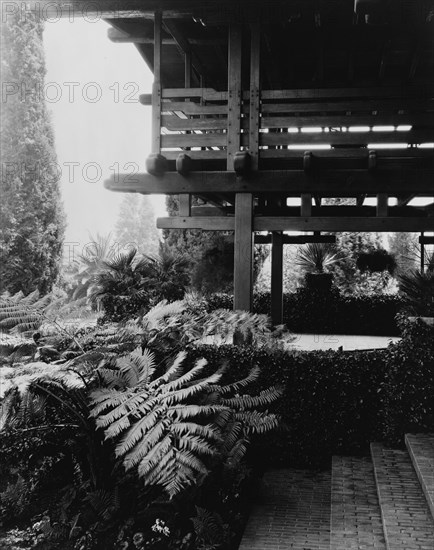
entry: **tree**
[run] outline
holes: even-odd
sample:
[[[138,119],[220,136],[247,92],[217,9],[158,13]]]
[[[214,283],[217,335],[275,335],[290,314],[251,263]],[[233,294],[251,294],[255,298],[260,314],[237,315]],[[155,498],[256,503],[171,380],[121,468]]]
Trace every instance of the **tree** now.
[[[61,202],[53,134],[50,118],[42,96],[46,70],[42,40],[43,24],[35,15],[28,13],[23,18],[18,9],[16,15],[9,14],[2,26],[2,89],[4,93],[1,114],[2,136],[1,140],[2,162],[0,221],[0,253],[1,257],[0,292],[7,290],[12,293],[20,291],[27,294],[37,289],[43,294],[48,292],[58,276],[64,231],[64,214]]]
[[[389,245],[391,253],[395,256],[398,266],[398,270],[401,275],[408,272],[416,267],[416,263],[418,259],[417,248],[418,250],[417,235],[414,233],[409,233],[401,232],[399,233],[393,233],[388,236]]]
[[[136,248],[140,254],[154,256],[158,255],[160,236],[160,232],[156,227],[156,221],[153,207],[150,202],[149,197],[145,196],[140,197],[135,194],[126,193],[120,206],[118,219],[115,228],[114,237],[117,244],[121,247],[126,247],[128,246]]]

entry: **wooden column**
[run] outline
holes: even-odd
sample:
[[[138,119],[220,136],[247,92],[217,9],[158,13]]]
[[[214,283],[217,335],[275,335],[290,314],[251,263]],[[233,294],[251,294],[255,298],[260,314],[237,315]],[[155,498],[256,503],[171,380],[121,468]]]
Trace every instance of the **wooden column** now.
[[[187,217],[191,216],[191,194],[179,194],[179,216],[183,217]],[[184,55],[184,78],[185,82],[184,84],[186,89],[191,87],[191,53],[187,51]],[[186,148],[187,150],[190,148]],[[188,99],[185,100],[188,101]]]
[[[380,217],[387,217],[388,215],[388,194],[384,193],[380,193],[378,194],[377,195],[377,202],[376,215]]]
[[[229,26],[228,49],[228,116],[227,139],[227,170],[231,172],[234,168],[234,158],[235,154],[240,148],[241,93],[241,69],[242,47],[242,37],[241,28],[236,25]]]
[[[420,240],[419,241],[421,245],[420,265],[420,269],[421,273],[424,273],[425,267],[425,244],[423,239],[424,235],[424,234],[422,231]]]
[[[252,306],[253,284],[253,246],[254,242],[253,235],[253,196],[249,193],[237,193],[235,200],[235,223],[234,278],[234,309],[251,311]]]
[[[156,11],[154,18],[154,81],[152,91],[152,153],[156,154],[160,154],[161,142],[160,136],[161,128],[161,58],[162,42],[161,38],[162,16],[160,11]]]
[[[251,24],[251,41],[250,64],[250,94],[249,117],[249,151],[251,158],[251,169],[255,171],[258,170],[259,160],[259,138],[260,116],[260,48],[261,36],[259,19]]]
[[[282,232],[272,232],[272,245],[271,268],[271,317],[273,325],[278,325],[283,323],[283,236]]]

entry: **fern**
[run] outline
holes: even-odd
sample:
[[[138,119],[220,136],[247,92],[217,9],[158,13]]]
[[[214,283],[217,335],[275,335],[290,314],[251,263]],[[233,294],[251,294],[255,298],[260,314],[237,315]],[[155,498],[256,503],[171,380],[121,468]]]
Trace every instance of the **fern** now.
[[[122,458],[126,469],[137,468],[139,475],[149,484],[163,485],[171,498],[196,480],[198,474],[205,474],[207,470],[204,460],[206,456],[213,456],[217,451],[218,432],[212,424],[206,424],[206,419],[224,411],[225,406],[192,403],[198,395],[203,393],[220,378],[220,374],[214,374],[196,384],[195,380],[202,372],[207,362],[200,360],[184,374],[186,356],[185,352],[179,353],[166,373],[152,380],[154,356],[147,350],[140,360],[132,360],[131,356],[117,358],[114,371],[121,373],[119,379],[114,375],[110,376],[110,387],[97,390],[92,393],[92,416],[96,418],[97,426],[104,429],[107,439],[119,439],[115,451],[117,456]],[[99,372],[107,379],[107,372],[100,367]]]
[[[220,515],[214,512],[209,511],[203,508],[196,506],[196,516],[191,518],[196,536],[197,546],[199,550],[215,550],[221,547],[225,540],[226,536],[226,530]]]

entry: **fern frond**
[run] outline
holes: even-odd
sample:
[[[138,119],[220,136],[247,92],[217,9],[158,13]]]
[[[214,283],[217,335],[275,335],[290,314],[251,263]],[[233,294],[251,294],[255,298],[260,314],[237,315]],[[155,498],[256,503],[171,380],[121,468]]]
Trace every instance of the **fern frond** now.
[[[216,447],[207,442],[205,438],[198,436],[193,436],[189,435],[184,437],[178,438],[177,444],[180,450],[184,450],[193,452],[195,454],[213,456],[216,452]]]
[[[226,460],[226,464],[231,467],[238,465],[244,457],[247,451],[247,447],[248,439],[244,438],[237,441],[228,454]]]
[[[213,441],[220,440],[220,433],[218,429],[211,424],[204,425],[198,424],[191,422],[173,422],[171,426],[171,432],[178,437],[181,437],[187,435],[199,435],[206,439]]]
[[[161,441],[152,447],[145,457],[140,461],[138,468],[138,472],[140,476],[146,478],[148,473],[162,458],[165,455],[172,450],[172,443],[170,435],[166,435]]]
[[[216,414],[221,414],[227,413],[228,418],[230,414],[230,409],[224,407],[220,405],[177,405],[170,408],[169,413],[172,416],[177,420],[190,419],[199,416],[210,416]]]
[[[177,354],[174,361],[171,366],[166,373],[155,380],[149,385],[149,388],[152,389],[163,384],[167,383],[181,372],[183,364],[185,360],[187,355],[187,351],[182,351]]]
[[[199,375],[207,364],[206,359],[201,359],[196,362],[194,367],[183,375],[168,384],[165,389],[167,392],[171,392],[177,390],[183,386],[187,385]]]
[[[256,367],[252,368],[248,375],[243,379],[233,383],[222,386],[218,388],[219,393],[223,396],[229,393],[233,392],[237,392],[251,384],[257,380],[260,374],[260,368],[256,366]],[[214,390],[217,388],[211,388]]]
[[[282,394],[281,390],[274,387],[262,391],[256,396],[245,395],[232,397],[233,398],[222,398],[222,405],[238,410],[243,410],[252,409],[256,407],[262,407],[268,405],[277,399]]]

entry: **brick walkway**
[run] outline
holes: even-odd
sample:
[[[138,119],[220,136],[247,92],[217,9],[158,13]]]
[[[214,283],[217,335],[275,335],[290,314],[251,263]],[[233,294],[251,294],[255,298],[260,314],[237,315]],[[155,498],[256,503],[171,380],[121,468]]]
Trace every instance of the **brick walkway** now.
[[[434,550],[434,512],[432,515],[434,490],[434,435],[407,435],[405,439],[408,452],[389,449],[378,443],[371,444],[371,458],[333,457],[332,472],[315,473],[301,470],[278,470],[267,473],[264,478],[264,490],[260,501],[252,511],[239,550]]]
[[[407,434],[405,439],[407,447],[418,477],[422,487],[433,517],[434,517],[434,435],[422,434],[415,435],[411,434]]]
[[[365,549],[386,550],[381,517],[376,488],[373,467],[371,461],[367,458],[339,457],[333,457],[332,470],[331,532],[331,541],[330,548],[334,550],[360,550]]]
[[[390,550],[434,550],[434,521],[412,465],[409,455],[404,451],[388,449],[379,444],[372,444],[371,449],[380,504],[387,547]]]
[[[308,471],[292,470],[277,470],[268,472],[264,477],[264,487],[263,503],[256,506],[249,519],[239,550],[329,550],[330,546],[329,530],[330,514],[330,473],[313,473]]]

